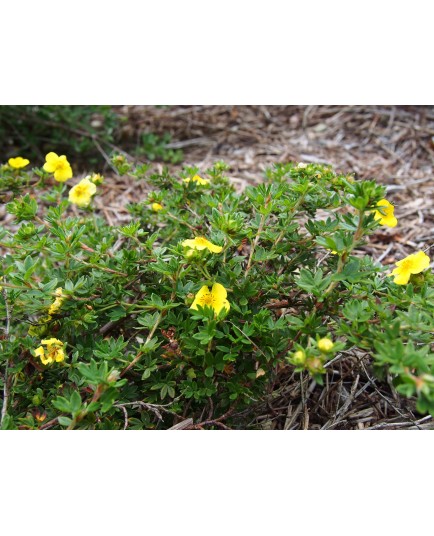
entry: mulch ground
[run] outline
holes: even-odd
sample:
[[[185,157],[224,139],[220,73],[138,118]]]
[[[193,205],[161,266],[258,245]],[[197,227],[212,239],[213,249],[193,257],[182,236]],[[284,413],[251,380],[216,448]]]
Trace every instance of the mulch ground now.
[[[159,134],[170,133],[172,137],[170,147],[184,150],[184,163],[204,170],[217,160],[224,160],[230,167],[227,174],[241,191],[247,184],[262,182],[265,168],[276,162],[317,162],[331,164],[337,172],[355,173],[356,179],[375,179],[387,186],[387,197],[394,205],[399,224],[396,228],[379,231],[362,250],[386,266],[417,250],[425,250],[433,245],[434,233],[434,107],[421,106],[124,106],[115,108],[126,118],[121,137],[130,144],[144,132]],[[353,349],[328,368],[324,386],[319,386],[306,375],[301,381],[299,375],[289,374],[271,385],[268,395],[247,411],[231,417],[241,428],[284,429],[415,429],[434,428],[434,419],[416,414],[414,401],[400,398],[391,386],[391,380],[379,381],[373,376],[369,356]],[[110,224],[115,225],[130,219],[125,207],[128,202],[136,202],[146,195],[146,187],[132,179],[115,176],[109,168],[104,172],[106,180],[95,202]],[[173,172],[182,167],[170,165]],[[155,167],[162,169],[163,164],[156,163]]]
[[[165,107],[143,106],[124,106],[117,109],[126,119],[121,136],[130,143],[144,132],[152,132],[159,135],[169,132],[173,138],[168,147],[183,149],[186,164],[205,169],[218,160],[224,160],[230,167],[228,174],[240,190],[248,184],[262,182],[265,168],[276,162],[317,162],[331,164],[337,172],[348,173],[352,171],[357,179],[375,179],[387,185],[388,197],[395,206],[400,225],[396,228],[379,233],[371,240],[370,249],[383,263],[388,264],[418,248],[423,249],[431,245],[434,237],[434,107],[410,106],[175,106]],[[136,201],[142,186],[132,180],[110,176],[109,170],[105,196],[99,206],[115,220],[128,218],[124,202]],[[168,165],[174,172],[182,166]],[[163,164],[154,164],[162,170]]]

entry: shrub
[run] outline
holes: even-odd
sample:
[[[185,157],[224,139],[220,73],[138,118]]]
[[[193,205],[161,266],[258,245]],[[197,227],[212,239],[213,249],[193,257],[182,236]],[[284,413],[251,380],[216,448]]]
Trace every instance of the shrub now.
[[[434,413],[434,386],[432,342],[434,293],[426,253],[420,252],[400,261],[392,274],[358,249],[381,225],[396,226],[392,205],[384,199],[385,188],[372,181],[355,182],[352,176],[335,174],[330,167],[312,164],[279,164],[266,171],[266,182],[238,193],[225,175],[227,168],[221,161],[203,173],[189,166],[178,175],[150,173],[148,166],[135,167],[122,156],[115,156],[112,163],[122,173],[149,184],[148,197],[128,206],[131,222],[112,228],[92,207],[92,199],[103,188],[99,174],[86,177],[82,192],[69,195],[71,183],[54,181],[51,169],[1,166],[0,192],[15,220],[10,229],[0,228],[0,246],[6,254],[2,259],[2,296],[0,307],[3,324],[1,363],[3,399],[2,428],[49,428],[136,429],[167,428],[190,416],[196,426],[224,427],[233,414],[264,398],[278,378],[291,372],[309,373],[321,384],[326,368],[356,347],[371,355],[377,375],[391,374],[398,393],[417,398],[417,411]],[[69,204],[75,202],[80,215],[74,217]]]

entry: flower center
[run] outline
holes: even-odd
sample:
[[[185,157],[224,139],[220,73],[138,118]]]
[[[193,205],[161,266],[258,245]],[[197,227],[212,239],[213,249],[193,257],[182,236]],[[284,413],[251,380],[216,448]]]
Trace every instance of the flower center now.
[[[207,305],[212,306],[215,300],[212,294],[210,293],[208,293],[203,296],[202,295],[201,301],[203,305]]]
[[[79,184],[76,188],[75,193],[77,197],[82,197],[87,196],[87,189],[85,186],[81,186]]]
[[[207,245],[207,240],[205,238],[201,237],[197,237],[196,239],[196,243],[199,245],[203,245],[203,246]]]
[[[408,260],[404,260],[404,261],[401,265],[401,269],[404,271],[409,271],[413,269],[414,268],[414,264],[412,260],[410,259]]]

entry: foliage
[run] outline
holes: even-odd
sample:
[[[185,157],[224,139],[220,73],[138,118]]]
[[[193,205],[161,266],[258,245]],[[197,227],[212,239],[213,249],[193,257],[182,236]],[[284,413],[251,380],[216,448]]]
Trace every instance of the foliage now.
[[[167,132],[161,137],[155,134],[147,132],[142,134],[141,139],[141,144],[139,144],[136,151],[138,155],[144,155],[149,161],[159,160],[174,164],[179,163],[183,161],[183,154],[182,150],[168,147],[171,141],[171,135]]]
[[[3,152],[6,158],[13,156],[18,152],[24,153],[33,162],[42,159],[45,154],[53,150],[59,154],[68,154],[76,165],[83,163],[91,166],[104,161],[94,141],[110,152],[110,144],[114,143],[115,135],[119,122],[118,116],[109,105],[88,105],[80,106],[64,105],[60,106],[52,105],[39,106],[33,105],[11,105],[9,106],[0,106],[0,140],[2,144]]]
[[[267,395],[278,378],[293,371],[308,372],[320,383],[330,361],[340,359],[354,346],[371,354],[378,375],[391,374],[398,393],[417,398],[417,410],[434,414],[434,355],[431,349],[434,311],[433,276],[429,270],[412,271],[408,284],[396,284],[380,265],[357,250],[380,225],[385,188],[372,181],[355,182],[351,176],[337,175],[327,165],[279,164],[266,171],[266,182],[238,194],[225,176],[226,166],[219,162],[201,176],[198,169],[186,167],[178,178],[165,169],[161,174],[152,173],[147,165],[136,167],[122,156],[115,156],[112,164],[120,171],[150,186],[148,197],[128,206],[132,220],[126,225],[112,227],[89,205],[72,209],[68,201],[69,183],[56,183],[42,167],[27,171],[4,165],[0,168],[0,193],[16,223],[10,229],[0,228],[2,291],[0,307],[3,329],[0,362],[3,399],[2,428],[166,429],[187,416],[213,427]]]
[[[111,154],[119,141],[121,127],[124,118],[110,105],[64,105],[60,106],[52,105],[39,106],[35,105],[10,105],[0,107],[0,140],[5,158],[13,157],[18,151],[24,153],[32,161],[41,160],[46,153],[53,150],[59,154],[68,154],[77,167],[86,168],[103,165],[104,161],[103,152]],[[123,140],[123,146],[138,156],[144,156],[149,160],[178,163],[183,161],[183,151],[167,147],[171,140],[170,134],[166,133],[161,136],[148,132],[143,132],[138,143],[131,139]]]

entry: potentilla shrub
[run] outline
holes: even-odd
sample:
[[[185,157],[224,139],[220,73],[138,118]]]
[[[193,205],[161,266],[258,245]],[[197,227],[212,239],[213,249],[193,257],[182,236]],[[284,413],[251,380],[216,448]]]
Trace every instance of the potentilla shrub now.
[[[0,196],[13,220],[0,230],[1,264],[1,324],[0,387],[3,395],[1,421],[3,429],[26,428],[143,429],[168,428],[189,417],[196,427],[216,427],[231,422],[231,416],[266,397],[277,380],[294,372],[308,373],[320,384],[329,363],[343,358],[348,350],[358,348],[370,356],[377,374],[391,374],[396,390],[407,397],[417,397],[417,411],[434,413],[434,386],[432,341],[434,302],[429,252],[415,251],[391,267],[382,267],[359,248],[382,226],[398,226],[393,206],[385,197],[385,188],[372,181],[355,181],[351,175],[336,175],[328,165],[281,163],[267,170],[265,183],[237,192],[225,175],[227,168],[222,162],[205,171],[187,167],[179,176],[151,173],[147,165],[135,166],[120,155],[111,159],[119,174],[127,174],[149,185],[147,197],[127,206],[132,222],[114,227],[93,211],[94,200],[104,189],[103,177],[97,173],[78,180],[66,156],[52,152],[35,168],[19,155],[0,167]]]

